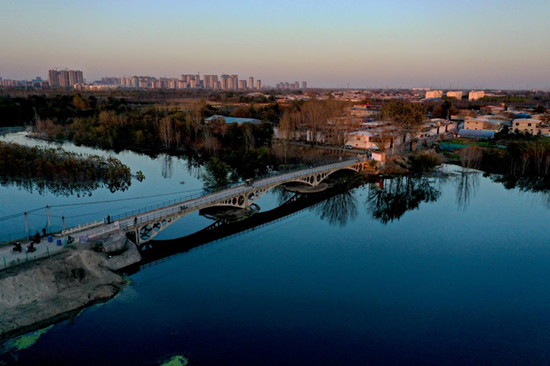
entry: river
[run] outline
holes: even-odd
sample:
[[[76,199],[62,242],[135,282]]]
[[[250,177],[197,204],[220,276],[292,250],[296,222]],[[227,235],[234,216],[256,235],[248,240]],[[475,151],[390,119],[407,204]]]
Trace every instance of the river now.
[[[476,364],[491,365],[537,365],[550,363],[550,271],[549,202],[547,193],[532,193],[506,188],[483,174],[445,165],[435,177],[387,179],[377,185],[368,184],[301,209],[268,224],[167,257],[165,261],[128,275],[132,284],[111,302],[85,309],[80,315],[46,330],[32,347],[0,356],[0,364],[36,365],[41,364],[70,365],[156,365],[175,355],[183,355],[191,365],[452,365]],[[68,222],[88,221],[170,199],[176,195],[150,197],[167,193],[190,194],[202,189],[198,168],[190,168],[185,159],[147,156],[126,152],[115,155],[135,172],[141,169],[147,178],[141,183],[135,180],[127,191],[114,193],[98,188],[90,197],[60,196],[30,192],[13,186],[0,188],[0,217],[51,204],[51,217],[65,215]],[[196,214],[183,218],[157,237],[163,241],[189,235],[213,222]],[[279,191],[260,198],[261,213],[276,208],[282,199]],[[44,225],[45,211],[36,211],[32,222],[36,229]],[[33,144],[19,133],[1,138]],[[75,151],[109,154],[105,152],[64,144]],[[21,217],[10,220],[10,227],[25,228]]]

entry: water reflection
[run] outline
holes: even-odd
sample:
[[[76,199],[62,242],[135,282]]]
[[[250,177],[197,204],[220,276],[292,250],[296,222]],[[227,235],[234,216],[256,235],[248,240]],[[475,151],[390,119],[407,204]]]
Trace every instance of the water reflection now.
[[[70,182],[66,182],[45,180],[23,179],[15,179],[7,177],[0,177],[0,185],[7,187],[14,186],[19,189],[23,189],[31,193],[36,193],[43,195],[50,193],[56,196],[63,196],[67,197],[74,196],[78,197],[91,196],[94,191],[100,188],[105,187],[113,193],[120,191],[126,191],[131,184],[131,179],[112,179],[107,182],[88,181]]]
[[[170,155],[166,154],[161,158],[162,160],[162,173],[161,173],[163,178],[168,179],[172,178],[173,172],[173,157]]]
[[[296,194],[291,192],[288,200],[280,203],[278,207],[265,212],[259,212],[243,220],[219,220],[203,229],[180,238],[165,240],[153,240],[147,243],[147,249],[140,248],[142,259],[140,263],[126,268],[127,272],[132,273],[151,266],[168,257],[181,252],[185,252],[208,243],[252,231],[259,227],[264,227],[273,223],[277,223],[281,219],[299,212],[316,206],[323,207],[323,201],[334,198],[340,192],[336,190],[328,190],[319,194]],[[331,205],[333,210],[337,207],[347,207],[348,213],[343,215],[334,213],[332,220],[338,223],[344,216],[347,223],[349,218],[357,216],[357,204],[354,199],[351,205],[348,197],[335,200]],[[280,193],[281,197],[286,195],[284,189],[279,189],[275,191]]]
[[[199,179],[201,178],[203,173],[202,168],[202,164],[203,164],[197,155],[193,154],[187,154],[184,159],[180,159],[182,166],[187,172],[189,175],[195,178]]]
[[[550,179],[543,177],[537,177],[529,176],[525,177],[507,176],[492,175],[490,177],[492,181],[503,184],[506,189],[518,189],[522,192],[527,193],[531,193],[541,200],[545,206],[550,209]]]
[[[475,198],[476,192],[479,186],[480,182],[480,172],[472,169],[463,168],[455,181],[456,187],[456,202],[459,210],[465,211],[469,205],[472,198]]]
[[[293,196],[297,196],[299,194],[287,190],[282,187],[275,187],[270,191],[275,197],[276,201],[279,206],[284,204],[290,201],[291,200]]]
[[[384,180],[378,184],[370,184],[366,202],[367,210],[373,218],[378,220],[385,224],[401,218],[407,211],[417,209],[422,202],[435,202],[441,195],[440,178],[432,178],[425,176],[416,177],[407,176]]]
[[[326,220],[332,225],[337,225],[340,227],[345,227],[347,223],[356,219],[359,213],[358,209],[357,200],[351,190],[333,197],[331,197],[314,206],[311,210],[317,214],[321,220]]]

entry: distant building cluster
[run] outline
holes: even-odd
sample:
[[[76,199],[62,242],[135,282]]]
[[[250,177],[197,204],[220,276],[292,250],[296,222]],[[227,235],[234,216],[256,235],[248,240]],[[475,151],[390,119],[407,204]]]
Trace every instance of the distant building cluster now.
[[[249,76],[248,80],[239,78],[238,75],[232,75],[222,74],[221,76],[215,75],[203,75],[201,79],[201,74],[183,74],[178,78],[168,78],[164,77],[158,78],[147,76],[119,77],[105,77],[95,83],[96,85],[114,87],[123,87],[139,89],[200,89],[223,90],[239,90],[243,91],[252,90],[262,90],[262,81],[257,79],[254,84],[254,78]]]
[[[55,68],[48,70],[48,81],[44,81],[39,77],[31,81],[25,80],[3,80],[0,76],[0,86],[4,87],[29,88],[73,88],[79,90],[96,90],[121,88],[142,89],[171,89],[186,90],[203,89],[229,91],[260,91],[264,88],[273,88],[269,86],[263,87],[262,80],[251,77],[241,80],[237,74],[225,74],[220,75],[208,74],[204,75],[196,74],[181,74],[180,78],[143,76],[104,77],[92,83],[86,84],[82,70],[75,70]],[[277,90],[300,90],[300,82],[296,81],[291,83],[287,82],[281,82],[276,85]],[[307,89],[307,81],[301,81],[301,89]]]
[[[425,90],[425,98],[428,99],[435,99],[435,98],[439,99],[443,97],[444,91],[442,90]],[[477,100],[485,97],[485,91],[481,90],[482,91],[475,91],[473,90],[468,93],[468,100],[472,101],[473,100]],[[463,96],[463,91],[447,91],[446,94],[447,97],[456,99],[461,100]],[[421,88],[413,88],[413,90],[417,90]]]
[[[280,82],[276,84],[276,89],[285,90],[299,90],[300,88],[300,83],[297,81],[296,81],[292,83],[286,82]],[[302,82],[302,89],[307,89],[307,82],[303,81]]]
[[[84,81],[83,72],[79,70],[74,70],[64,69],[60,70],[56,69],[52,69],[48,71],[49,85],[51,87],[69,87],[73,88],[77,85],[83,85]]]
[[[16,80],[4,79],[0,76],[0,87],[13,88],[40,89],[49,87],[49,82],[41,79],[41,77],[37,77],[31,80]]]

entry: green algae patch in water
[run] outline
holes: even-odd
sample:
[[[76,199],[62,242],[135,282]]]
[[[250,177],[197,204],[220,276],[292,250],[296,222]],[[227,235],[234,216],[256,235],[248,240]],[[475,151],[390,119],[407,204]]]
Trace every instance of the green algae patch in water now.
[[[35,344],[41,336],[42,335],[44,334],[54,326],[52,325],[50,326],[42,329],[29,334],[27,334],[18,338],[14,340],[14,347],[16,351],[18,351],[29,348]]]
[[[53,327],[53,325],[34,332],[29,333],[19,337],[12,340],[7,341],[0,349],[0,354],[11,352],[17,352],[29,348],[35,344],[41,336]]]
[[[183,366],[188,365],[188,359],[180,355],[175,355],[177,356],[174,356],[168,360],[160,364],[160,366]]]

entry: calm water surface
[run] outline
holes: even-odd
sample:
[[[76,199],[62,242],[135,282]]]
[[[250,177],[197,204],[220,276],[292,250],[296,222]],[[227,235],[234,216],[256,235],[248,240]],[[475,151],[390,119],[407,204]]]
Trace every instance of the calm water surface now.
[[[174,255],[165,262],[129,275],[133,283],[111,302],[86,309],[74,319],[60,323],[42,335],[33,347],[1,358],[6,364],[40,365],[155,365],[175,354],[184,355],[192,365],[537,365],[550,363],[550,252],[548,196],[508,190],[477,173],[461,175],[458,168],[444,167],[456,173],[450,178],[385,180],[383,188],[366,185],[266,226]],[[172,178],[162,176],[162,159],[152,159],[126,153],[117,156],[134,171],[142,169],[147,178],[142,184],[134,182],[128,191],[113,195],[117,198],[201,188],[201,183],[186,169],[183,161],[175,160]],[[162,235],[161,239],[179,238],[206,226],[212,222],[197,215],[183,218]],[[26,208],[10,197],[17,189],[2,187],[0,193],[3,215]],[[81,199],[33,195],[36,205],[70,202]],[[279,195],[263,196],[262,211],[278,206]],[[96,191],[89,201],[113,198],[108,192]],[[114,203],[108,207],[113,213],[118,206],[132,207],[131,203]]]

